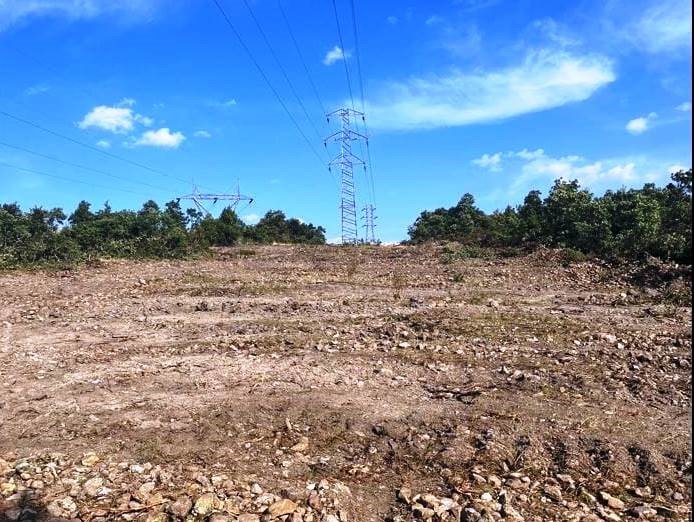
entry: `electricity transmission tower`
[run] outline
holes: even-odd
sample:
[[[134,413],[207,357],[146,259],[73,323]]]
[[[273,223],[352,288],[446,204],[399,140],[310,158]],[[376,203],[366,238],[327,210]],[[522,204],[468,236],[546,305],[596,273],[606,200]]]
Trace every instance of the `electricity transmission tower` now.
[[[375,232],[375,206],[372,204],[367,204],[362,210],[364,218],[364,223],[363,227],[365,230],[365,234],[364,238],[365,242],[374,244],[377,243]]]
[[[200,193],[197,187],[193,186],[193,193],[177,197],[177,201],[184,200],[192,200],[198,210],[207,215],[211,215],[210,211],[203,205],[202,201],[212,201],[213,205],[220,201],[226,201],[230,203],[228,205],[234,210],[240,201],[248,201],[249,206],[254,200],[252,197],[246,196],[241,194],[237,185],[237,192],[230,194],[220,194]]]
[[[364,113],[348,108],[341,108],[326,115],[329,123],[332,117],[339,117],[341,129],[327,137],[324,142],[326,147],[329,142],[338,143],[340,148],[336,157],[329,162],[329,168],[335,165],[339,166],[341,176],[340,191],[341,201],[340,205],[341,213],[341,239],[343,244],[356,244],[358,240],[358,230],[356,208],[356,190],[353,169],[354,165],[362,165],[366,170],[366,163],[352,152],[352,142],[360,140],[367,142],[367,137],[352,129],[352,122],[356,123],[356,117],[364,119]]]

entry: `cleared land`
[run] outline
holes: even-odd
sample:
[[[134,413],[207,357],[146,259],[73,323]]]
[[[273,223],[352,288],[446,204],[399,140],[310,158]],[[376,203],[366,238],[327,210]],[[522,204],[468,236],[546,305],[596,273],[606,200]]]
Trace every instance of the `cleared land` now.
[[[590,262],[562,266],[556,253],[546,251],[519,258],[457,261],[435,247],[272,247],[221,250],[211,259],[175,262],[109,262],[69,271],[8,272],[0,277],[0,518],[129,519],[289,520],[293,521],[444,520],[615,520],[635,518],[686,520],[690,516],[691,460],[691,303],[682,302],[683,282],[636,287],[631,273]]]

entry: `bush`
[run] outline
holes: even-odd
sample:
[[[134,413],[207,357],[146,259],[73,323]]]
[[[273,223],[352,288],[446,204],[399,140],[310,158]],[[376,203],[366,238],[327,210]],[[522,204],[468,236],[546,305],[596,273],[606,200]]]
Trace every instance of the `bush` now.
[[[230,246],[249,241],[262,243],[279,242],[320,244],[325,243],[324,229],[295,219],[287,219],[283,213],[278,211],[269,212],[256,226],[248,226],[240,220],[232,208],[223,209],[219,218],[203,217],[200,212],[190,209],[184,213],[176,201],[168,202],[163,210],[152,200],[144,203],[139,211],[122,210],[114,212],[107,203],[101,211],[93,212],[89,203],[83,200],[68,218],[61,209],[46,210],[38,207],[24,213],[17,204],[5,204],[0,207],[0,268],[40,264],[68,264],[105,257],[124,258],[180,258],[204,251],[208,246]],[[248,249],[239,255],[252,255]]]
[[[487,215],[475,206],[474,198],[466,193],[455,207],[422,212],[408,230],[410,244],[429,241],[454,241],[466,246],[457,252],[443,252],[446,261],[467,257],[488,257],[488,248],[502,249],[519,247],[532,248],[543,246],[567,249],[567,263],[582,259],[577,253],[617,259],[644,259],[647,255],[691,265],[692,251],[692,169],[671,174],[672,182],[661,188],[649,183],[641,189],[609,191],[599,198],[579,186],[579,182],[557,180],[543,201],[538,190],[530,191],[522,204],[515,208],[510,207]]]

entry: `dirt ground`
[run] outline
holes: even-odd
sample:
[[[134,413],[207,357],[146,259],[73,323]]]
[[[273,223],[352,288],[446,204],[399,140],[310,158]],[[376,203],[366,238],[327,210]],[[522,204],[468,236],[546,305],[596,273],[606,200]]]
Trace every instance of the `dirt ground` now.
[[[163,520],[261,521],[549,520],[691,520],[691,303],[673,300],[671,288],[647,288],[633,284],[629,271],[590,261],[564,266],[556,252],[546,251],[509,259],[451,259],[438,247],[271,247],[230,248],[204,260],[145,262],[104,261],[88,267],[62,271],[7,272],[0,274],[0,520]]]

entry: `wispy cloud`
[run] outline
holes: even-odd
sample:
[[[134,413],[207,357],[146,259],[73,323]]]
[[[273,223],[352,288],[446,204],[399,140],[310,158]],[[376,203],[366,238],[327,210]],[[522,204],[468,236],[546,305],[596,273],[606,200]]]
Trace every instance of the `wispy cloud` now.
[[[238,101],[234,98],[218,101],[212,101],[207,103],[208,106],[218,109],[230,109],[238,105]]]
[[[96,146],[103,149],[107,149],[111,148],[111,144],[110,141],[102,139],[96,142]]]
[[[39,84],[27,88],[23,93],[27,96],[35,96],[50,91],[50,86],[43,84]]]
[[[574,54],[564,50],[530,50],[519,64],[493,70],[465,72],[455,69],[445,74],[423,78],[417,77],[405,81],[388,83],[369,105],[371,127],[386,130],[413,130],[466,125],[500,120],[524,114],[553,108],[587,99],[601,87],[615,81],[615,75],[610,60],[600,55]]]
[[[399,19],[397,16],[391,15],[386,18],[386,22],[391,25],[396,25],[399,23]]]
[[[676,110],[682,112],[691,112],[692,110],[692,104],[689,100],[688,102],[684,102],[675,107]]]
[[[351,51],[344,51],[340,46],[336,46],[329,50],[326,54],[323,60],[323,65],[329,66],[339,61],[347,59],[351,57]]]
[[[178,148],[186,138],[181,132],[173,132],[167,127],[156,130],[150,130],[143,133],[140,138],[133,143],[134,146],[144,146],[164,148]]]
[[[1,0],[0,5],[0,31],[24,19],[39,16],[59,16],[73,20],[94,18],[104,15],[117,15],[126,16],[130,19],[137,20],[147,20],[160,6],[164,4],[163,0],[124,0],[120,1],[106,0]]]
[[[657,0],[644,9],[640,11],[640,15],[633,21],[624,24],[624,37],[641,50],[651,53],[669,53],[675,51],[686,51],[691,55],[692,29],[692,5],[691,0]],[[626,3],[633,8],[634,4]]]
[[[81,129],[96,128],[106,131],[121,134],[126,134],[132,132],[137,123],[149,128],[153,123],[153,119],[134,112],[132,106],[136,101],[126,98],[114,106],[109,106],[101,105],[95,107],[85,115],[78,125]]]
[[[205,130],[199,130],[195,132],[194,132],[193,136],[199,138],[201,138],[208,139],[212,137],[212,135],[209,131]]]
[[[631,120],[626,123],[625,129],[630,133],[634,135],[638,135],[642,134],[651,128],[653,122],[657,117],[657,113],[652,112],[646,116],[638,117]]]

